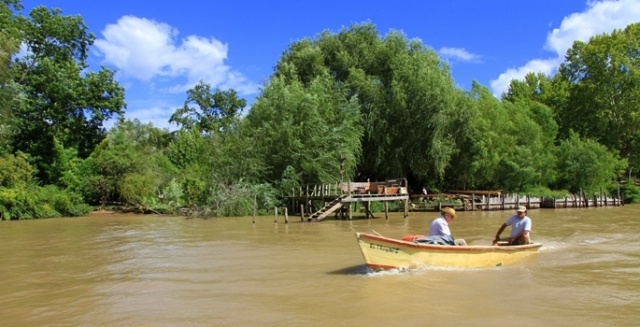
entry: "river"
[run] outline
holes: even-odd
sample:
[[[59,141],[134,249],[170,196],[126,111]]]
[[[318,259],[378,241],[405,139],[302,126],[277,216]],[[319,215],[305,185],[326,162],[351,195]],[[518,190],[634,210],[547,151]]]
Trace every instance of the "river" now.
[[[301,222],[299,217],[290,217],[287,225],[282,217],[258,217],[254,224],[251,217],[200,219],[144,215],[100,214],[87,217],[0,222],[0,326],[410,326],[447,324],[454,326],[640,326],[640,205],[628,205],[621,207],[529,210],[533,225],[532,240],[543,243],[540,252],[514,265],[479,269],[428,268],[405,271],[371,272],[365,266],[353,233],[374,230],[386,236],[400,237],[406,234],[426,233],[435,212],[412,212],[406,220],[401,213],[391,213],[387,221],[382,213],[371,219],[356,217],[352,220],[327,220],[317,223]],[[459,212],[450,225],[455,238],[465,238],[469,244],[490,244],[498,228],[511,212],[496,211],[484,212]]]

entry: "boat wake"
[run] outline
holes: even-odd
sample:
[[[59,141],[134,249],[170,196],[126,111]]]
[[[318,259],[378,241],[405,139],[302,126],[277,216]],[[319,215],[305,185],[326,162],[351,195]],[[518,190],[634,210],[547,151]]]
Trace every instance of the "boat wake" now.
[[[426,274],[432,272],[440,272],[444,271],[457,272],[464,272],[487,271],[495,270],[497,267],[455,267],[433,266],[424,266],[409,268],[402,268],[383,270],[376,270],[363,266],[367,270],[366,275],[368,277],[382,277],[386,276],[409,275],[413,274],[418,275]]]

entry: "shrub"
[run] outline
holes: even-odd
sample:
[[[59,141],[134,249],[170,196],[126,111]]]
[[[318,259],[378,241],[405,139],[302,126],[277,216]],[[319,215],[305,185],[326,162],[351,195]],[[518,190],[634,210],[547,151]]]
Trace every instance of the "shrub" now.
[[[632,203],[636,203],[640,202],[640,187],[633,185],[635,184],[628,183],[624,184],[621,188],[622,195],[624,199],[624,202],[629,204]]]
[[[51,185],[44,187],[40,187],[32,185],[24,185],[24,186],[13,188],[0,188],[0,216],[2,220],[18,220],[40,218],[67,217],[82,216],[86,215],[90,210],[89,206],[82,202],[82,198],[77,194],[64,190],[60,190],[55,186]]]

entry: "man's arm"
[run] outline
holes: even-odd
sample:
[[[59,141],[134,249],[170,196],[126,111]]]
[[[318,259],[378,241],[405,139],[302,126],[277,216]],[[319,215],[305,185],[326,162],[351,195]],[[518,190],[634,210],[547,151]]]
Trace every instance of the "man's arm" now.
[[[529,243],[530,239],[529,235],[530,231],[526,230],[521,231],[519,234],[512,238],[509,238],[509,243],[511,244],[517,240],[521,238],[523,239],[522,244],[522,245],[527,244]]]
[[[500,242],[500,236],[501,234],[507,226],[506,223],[503,223],[501,227],[499,229],[497,233],[493,243],[494,245],[498,243],[499,240]]]

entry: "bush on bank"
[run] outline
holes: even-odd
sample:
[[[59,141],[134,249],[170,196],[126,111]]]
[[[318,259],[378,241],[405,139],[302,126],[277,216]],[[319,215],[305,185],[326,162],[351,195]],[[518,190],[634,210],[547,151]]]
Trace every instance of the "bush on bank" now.
[[[78,195],[58,188],[52,185],[42,187],[30,185],[11,188],[0,187],[0,220],[20,220],[40,218],[71,217],[84,216],[90,212],[91,207],[83,202],[82,198]]]

